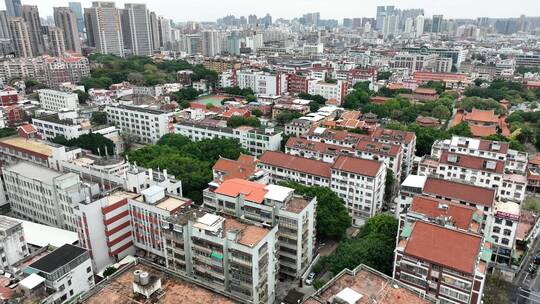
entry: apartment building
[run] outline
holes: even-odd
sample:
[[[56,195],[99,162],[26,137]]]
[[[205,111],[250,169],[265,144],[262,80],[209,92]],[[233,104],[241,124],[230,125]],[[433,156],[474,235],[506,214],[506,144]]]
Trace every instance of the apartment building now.
[[[281,148],[282,132],[276,132],[273,128],[259,129],[251,127],[243,126],[237,128],[219,127],[204,121],[182,121],[174,124],[175,133],[183,135],[194,141],[199,141],[204,139],[221,138],[233,139],[239,141],[243,148],[255,155],[260,155],[266,151],[276,151]]]
[[[78,175],[71,173],[63,174],[57,171],[31,163],[22,161],[2,168],[3,181],[11,208],[14,215],[20,218],[30,220],[39,223],[72,231],[77,231],[77,222],[74,210],[79,202],[87,201],[94,195],[99,194],[99,188],[97,184],[86,182],[83,183]]]
[[[328,100],[332,99],[336,100],[339,105],[341,105],[345,97],[348,93],[348,86],[347,82],[339,80],[335,83],[328,83],[316,79],[308,81],[308,86],[307,93],[314,95],[320,95]]]
[[[58,111],[62,109],[72,110],[76,110],[78,106],[78,95],[74,93],[70,93],[66,92],[47,89],[41,89],[43,90],[38,90],[38,94],[41,107],[44,109],[52,111]]]
[[[66,111],[62,111],[54,114],[32,119],[32,123],[35,127],[40,138],[47,140],[51,140],[59,136],[63,136],[68,140],[73,139],[90,132],[91,126],[89,120],[78,119],[78,114],[74,111],[70,112]]]
[[[502,160],[495,160],[486,158],[463,154],[452,153],[447,150],[443,150],[439,159],[425,158],[420,162],[418,171],[420,175],[426,175],[433,174],[441,178],[461,180],[482,187],[488,187],[497,188],[499,198],[515,201],[520,203],[525,199],[527,179],[526,174],[514,174],[505,170],[505,162]]]
[[[278,227],[264,228],[251,223],[231,218],[227,218],[195,209],[188,209],[171,217],[164,222],[163,229],[165,241],[167,268],[195,279],[205,286],[222,293],[244,299],[252,303],[274,303],[276,295],[277,272],[278,268],[276,253],[278,246]]]
[[[236,72],[236,80],[239,87],[243,89],[250,88],[255,92],[255,94],[267,96],[278,96],[283,95],[283,93],[287,92],[287,80],[286,76],[279,73],[275,74],[272,74],[260,71],[254,71],[243,70]]]
[[[71,299],[74,299],[94,287],[94,273],[89,254],[85,249],[70,244],[66,244],[29,265],[25,271],[32,274],[20,282],[21,286],[27,287],[29,293],[45,288],[49,289],[52,294],[45,298],[44,303],[64,303]]]
[[[318,122],[314,121],[311,119],[302,118],[298,118],[293,120],[285,125],[285,129],[284,134],[287,135],[291,135],[297,137],[299,137],[308,132],[313,127],[318,125]]]
[[[122,23],[120,10],[116,8],[114,2],[96,1],[92,3],[92,7],[84,9],[84,17],[86,25],[86,31],[88,38],[88,45],[96,48],[98,53],[107,54],[113,54],[122,57],[124,56],[124,41],[122,29]]]
[[[10,266],[18,262],[29,255],[29,250],[24,237],[24,233],[22,223],[16,219],[0,215],[0,270],[9,270]]]
[[[359,226],[363,224],[367,218],[374,216],[381,210],[384,200],[386,173],[386,166],[381,162],[346,156],[339,156],[332,166],[331,182],[330,187],[336,194],[346,202],[349,213],[353,218],[353,223]]]
[[[24,161],[56,170],[62,170],[61,161],[69,161],[78,157],[83,151],[79,148],[69,148],[56,144],[35,139],[28,139],[23,137],[15,136],[0,139],[0,160],[5,164],[13,164],[20,161]]]
[[[113,190],[101,197],[89,202],[80,202],[75,212],[77,217],[77,230],[80,246],[87,249],[92,261],[94,268],[100,271],[109,265],[113,264],[126,256],[135,254],[135,249],[133,245],[133,241],[131,217],[128,206],[129,200],[139,196],[139,194],[127,192],[120,190]]]
[[[377,142],[370,140],[361,140],[352,148],[344,147],[336,145],[328,144],[324,142],[312,141],[303,138],[295,137],[290,137],[285,146],[285,153],[295,155],[307,158],[315,159],[330,163],[334,163],[336,159],[339,155],[352,156],[364,159],[370,159],[383,162],[387,168],[391,169],[397,179],[400,179],[402,167],[401,167],[403,156],[401,146]]]
[[[398,145],[402,146],[403,153],[402,172],[401,177],[404,178],[410,174],[411,174],[412,169],[416,151],[416,134],[412,132],[397,130],[393,130],[380,128],[376,128],[371,136],[373,140],[377,142]]]
[[[163,135],[172,133],[174,129],[173,122],[172,113],[161,110],[146,108],[146,107],[122,105],[109,105],[104,108],[107,115],[108,124],[113,124],[120,128],[122,131],[135,137],[137,142],[141,143],[152,144],[157,142]]]
[[[300,278],[314,257],[315,234],[315,226],[316,198],[308,199],[295,194],[293,189],[272,184],[267,185],[239,179],[230,179],[225,181],[220,185],[212,185],[203,192],[203,207],[215,211],[238,218],[244,218],[271,227],[275,227],[279,224],[278,232],[279,254],[279,270],[280,274],[287,277]]]
[[[425,294],[429,297],[438,299],[442,303],[481,303],[482,296],[485,284],[487,265],[491,258],[491,252],[489,243],[485,242],[481,236],[463,231],[453,229],[422,221],[417,221],[402,231],[398,237],[394,265],[393,277],[417,291]]]

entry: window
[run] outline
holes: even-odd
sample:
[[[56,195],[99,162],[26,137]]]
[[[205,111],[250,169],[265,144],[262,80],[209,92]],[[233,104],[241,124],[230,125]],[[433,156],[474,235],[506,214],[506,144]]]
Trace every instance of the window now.
[[[91,271],[91,267],[89,267],[86,269],[87,273],[90,273]]]

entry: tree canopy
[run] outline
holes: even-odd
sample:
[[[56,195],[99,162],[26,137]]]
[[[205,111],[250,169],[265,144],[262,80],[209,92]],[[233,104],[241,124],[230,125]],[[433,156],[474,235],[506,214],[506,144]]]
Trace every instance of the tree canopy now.
[[[227,122],[227,125],[232,128],[236,128],[240,126],[246,126],[259,127],[262,125],[261,124],[260,120],[256,117],[255,116],[251,117],[245,117],[237,115],[233,115]]]
[[[133,151],[127,153],[130,161],[135,161],[140,165],[144,167],[158,169],[166,169],[183,183],[183,187],[184,195],[198,202],[202,202],[202,191],[206,188],[208,183],[212,180],[212,167],[215,162],[220,156],[231,159],[237,159],[241,153],[247,153],[237,141],[228,139],[206,139],[198,142],[194,142],[184,136],[177,134],[166,134],[154,145],[148,145],[140,149]]]
[[[0,138],[8,137],[17,134],[17,128],[7,127],[5,128],[0,129]]]
[[[58,136],[53,139],[52,142],[66,146],[73,147],[79,147],[83,149],[92,151],[93,154],[98,155],[105,155],[106,153],[109,155],[114,155],[115,148],[115,144],[109,139],[98,133],[87,133],[89,134],[84,134],[76,138],[68,140],[63,136]]]
[[[352,220],[348,213],[343,200],[334,192],[330,189],[316,186],[310,187],[293,182],[289,182],[282,185],[295,189],[295,192],[311,198],[316,197],[317,199],[317,215],[316,219],[317,239],[331,239],[338,240],[345,237],[346,231],[352,224]]]

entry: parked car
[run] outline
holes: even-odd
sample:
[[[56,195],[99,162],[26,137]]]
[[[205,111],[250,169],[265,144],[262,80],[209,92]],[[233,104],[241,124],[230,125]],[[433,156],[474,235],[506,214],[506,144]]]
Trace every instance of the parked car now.
[[[533,263],[537,265],[539,265],[540,263],[540,254],[539,254],[535,256],[533,260]]]
[[[312,285],[315,277],[315,273],[313,272],[312,272],[306,277],[305,282],[308,285]]]

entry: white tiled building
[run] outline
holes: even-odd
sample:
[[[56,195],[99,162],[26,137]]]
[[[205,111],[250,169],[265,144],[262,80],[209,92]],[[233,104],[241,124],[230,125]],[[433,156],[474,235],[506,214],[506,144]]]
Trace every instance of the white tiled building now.
[[[43,109],[54,111],[58,111],[62,109],[75,110],[77,109],[79,101],[78,99],[78,95],[74,93],[70,93],[66,92],[47,89],[43,89],[38,91],[39,97],[39,102]]]
[[[115,106],[106,106],[107,117],[108,123],[115,125],[127,134],[134,136],[139,143],[144,143],[148,144],[155,143],[164,135],[172,133],[174,129],[173,124],[172,114],[165,111],[136,106],[119,105]]]
[[[320,95],[327,99],[335,99],[340,105],[343,101],[348,92],[348,87],[346,82],[339,80],[335,83],[328,83],[318,80],[310,80],[308,83],[308,93],[312,95]]]
[[[272,129],[259,129],[251,127],[243,126],[234,129],[226,127],[220,127],[206,124],[199,122],[194,122],[182,121],[174,125],[175,133],[183,135],[194,141],[199,141],[204,139],[221,138],[234,139],[239,141],[243,148],[244,148],[254,155],[260,155],[266,151],[276,151],[281,148],[282,132],[277,132]]]
[[[238,71],[236,75],[236,80],[239,87],[243,89],[247,88],[251,88],[256,94],[268,96],[278,96],[282,94],[287,91],[287,81],[285,76],[279,73],[275,74],[266,73],[261,71]]]
[[[30,254],[24,237],[24,233],[22,223],[16,219],[0,215],[0,269],[6,270],[12,265],[18,262],[28,255]]]

